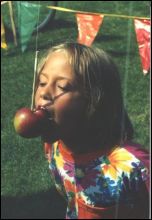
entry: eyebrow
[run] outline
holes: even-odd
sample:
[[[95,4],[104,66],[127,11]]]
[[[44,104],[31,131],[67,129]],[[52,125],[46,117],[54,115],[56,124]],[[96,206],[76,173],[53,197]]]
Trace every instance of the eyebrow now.
[[[71,79],[61,75],[60,75],[56,77],[57,80],[61,80],[65,79],[71,81],[73,80]],[[44,72],[40,73],[40,76],[43,75],[47,78],[48,78],[48,74]]]

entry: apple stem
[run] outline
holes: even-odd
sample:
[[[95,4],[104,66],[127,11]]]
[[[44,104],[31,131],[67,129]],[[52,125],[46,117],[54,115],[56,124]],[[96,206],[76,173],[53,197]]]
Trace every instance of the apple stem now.
[[[36,78],[37,68],[37,64],[38,52],[40,51],[36,51],[35,58],[34,71],[33,84],[32,97],[31,106],[31,110],[35,109],[34,108],[34,100],[35,90]]]

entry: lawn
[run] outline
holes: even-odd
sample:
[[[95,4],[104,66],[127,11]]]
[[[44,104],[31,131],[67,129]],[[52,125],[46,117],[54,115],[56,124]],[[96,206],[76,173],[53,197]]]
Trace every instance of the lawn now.
[[[31,101],[34,62],[36,39],[36,35],[33,34],[26,50],[23,54],[19,47],[15,48],[12,37],[7,36],[9,48],[8,51],[2,51],[1,56],[2,61],[1,68],[1,136],[2,141],[1,160],[1,191],[3,208],[2,212],[3,216],[12,217],[12,216],[19,217],[32,216],[34,218],[33,212],[44,213],[43,219],[48,212],[54,209],[48,218],[54,217],[61,204],[49,206],[48,198],[53,204],[58,202],[55,192],[51,193],[53,186],[48,169],[48,164],[44,157],[42,143],[40,138],[30,139],[23,139],[16,134],[13,127],[13,118],[17,109],[25,106],[30,107]],[[142,70],[135,33],[133,19],[128,19],[118,18],[105,16],[103,23],[93,45],[94,46],[105,49],[112,56],[119,68],[122,82],[123,93],[126,107],[133,124],[135,132],[134,141],[142,144],[144,148],[149,149],[150,141],[149,137],[150,111],[150,75],[143,76]],[[61,1],[59,6],[77,10],[113,14],[117,14],[150,17],[150,1],[88,1]],[[40,55],[47,49],[54,44],[60,43],[66,41],[76,41],[77,37],[77,25],[74,13],[69,13],[57,11],[54,20],[50,26],[42,32],[38,33],[38,48]],[[2,11],[5,18],[7,11]],[[10,211],[13,206],[15,211],[13,213]],[[31,213],[30,216],[27,213]]]

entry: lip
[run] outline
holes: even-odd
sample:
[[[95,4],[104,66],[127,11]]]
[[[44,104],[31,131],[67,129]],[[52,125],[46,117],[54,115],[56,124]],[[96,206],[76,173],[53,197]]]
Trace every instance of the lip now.
[[[39,107],[45,108],[53,104],[53,101],[50,101],[46,103],[38,106]]]
[[[48,115],[48,119],[51,120],[53,120],[53,116],[52,112],[49,107],[52,103],[52,101],[50,101],[44,104],[39,104],[37,108],[38,109],[42,109],[46,111]]]

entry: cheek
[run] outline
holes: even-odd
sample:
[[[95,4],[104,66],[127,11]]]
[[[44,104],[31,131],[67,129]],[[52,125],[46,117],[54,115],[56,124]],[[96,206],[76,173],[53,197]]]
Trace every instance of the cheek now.
[[[36,91],[34,99],[35,99],[35,102],[39,101],[38,100],[38,92]]]
[[[35,104],[35,107],[37,107],[39,98],[39,90],[37,88],[37,92],[36,90],[34,100]]]
[[[55,105],[55,114],[57,122],[66,124],[70,124],[72,123],[79,122],[83,117],[84,119],[86,106],[85,101],[78,97],[75,98],[66,98],[58,100],[58,101]]]

